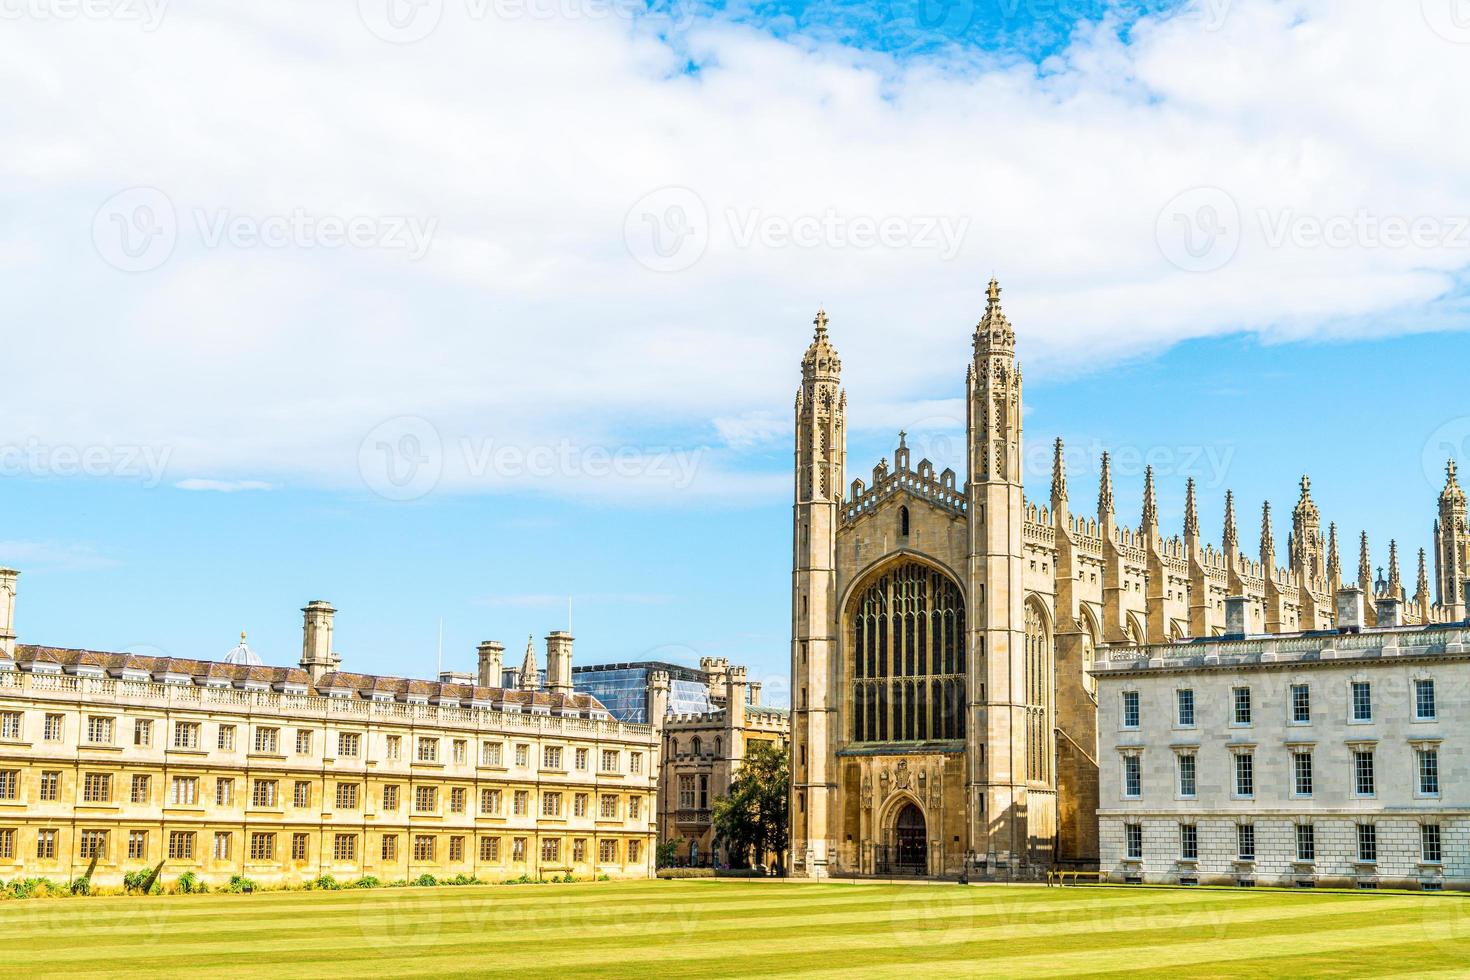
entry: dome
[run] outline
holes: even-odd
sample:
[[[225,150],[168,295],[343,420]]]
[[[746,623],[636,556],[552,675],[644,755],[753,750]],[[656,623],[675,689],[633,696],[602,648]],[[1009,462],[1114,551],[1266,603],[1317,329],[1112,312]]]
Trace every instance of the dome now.
[[[239,644],[225,655],[224,660],[226,664],[249,666],[262,666],[264,661],[246,644],[246,633],[242,631]]]

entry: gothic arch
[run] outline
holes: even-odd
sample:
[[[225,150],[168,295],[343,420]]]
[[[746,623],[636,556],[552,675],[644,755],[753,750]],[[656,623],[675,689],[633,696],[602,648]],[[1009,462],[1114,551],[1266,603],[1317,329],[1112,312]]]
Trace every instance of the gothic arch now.
[[[919,550],[904,547],[874,559],[855,574],[841,597],[839,608],[844,610],[844,616],[851,612],[851,607],[860,589],[866,587],[873,578],[892,566],[908,561],[924,565],[944,575],[961,588],[962,575],[939,558]]]
[[[929,814],[917,796],[907,790],[897,790],[881,806],[876,823],[884,842],[890,842],[899,815],[908,804],[914,806],[925,820],[926,827],[930,826]]]
[[[1049,784],[1053,777],[1052,721],[1054,700],[1055,656],[1055,634],[1052,619],[1044,601],[1037,594],[1029,594],[1024,604],[1025,645],[1024,690],[1026,709],[1026,779],[1031,782]]]

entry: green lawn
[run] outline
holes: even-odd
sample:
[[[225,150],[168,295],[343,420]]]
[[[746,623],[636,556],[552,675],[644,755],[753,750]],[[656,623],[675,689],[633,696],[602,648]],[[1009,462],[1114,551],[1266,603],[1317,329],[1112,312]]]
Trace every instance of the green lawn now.
[[[657,978],[813,975],[836,977],[1034,976],[1470,976],[1470,902],[1456,895],[1344,894],[1280,891],[831,884],[696,880],[296,893],[11,901],[0,904],[3,959],[12,974],[235,976],[547,975]]]

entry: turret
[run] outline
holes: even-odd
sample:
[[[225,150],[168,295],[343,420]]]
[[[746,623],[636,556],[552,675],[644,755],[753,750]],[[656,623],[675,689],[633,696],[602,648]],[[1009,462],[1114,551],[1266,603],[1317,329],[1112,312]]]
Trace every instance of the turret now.
[[[547,688],[550,693],[570,696],[573,692],[572,667],[573,635],[566,631],[554,631],[546,637],[547,649]]]
[[[1470,532],[1466,493],[1458,483],[1456,462],[1451,458],[1446,465],[1446,483],[1439,499],[1439,511],[1435,534],[1436,573],[1439,603],[1447,608],[1451,621],[1463,618],[1466,612],[1466,587],[1470,580],[1466,573],[1470,566]]]
[[[488,640],[480,643],[478,647],[478,684],[483,687],[500,688],[503,682],[503,666],[504,644],[497,641]]]
[[[317,684],[324,675],[337,669],[341,660],[333,650],[333,634],[335,610],[329,602],[322,600],[314,600],[301,610],[304,615],[303,638],[303,652],[300,664],[301,668],[307,671],[313,684]]]
[[[662,725],[669,708],[671,682],[668,671],[655,670],[650,673],[646,708],[648,724],[658,727]]]
[[[518,678],[519,688],[524,691],[536,691],[540,689],[539,669],[537,663],[533,637],[529,635],[527,646]]]
[[[0,568],[0,656],[10,660],[15,657],[16,639],[14,619],[19,572],[8,568]]]
[[[732,666],[727,673],[726,702],[726,715],[727,727],[734,730],[742,730],[745,726],[748,693],[747,688],[747,668],[743,666]]]

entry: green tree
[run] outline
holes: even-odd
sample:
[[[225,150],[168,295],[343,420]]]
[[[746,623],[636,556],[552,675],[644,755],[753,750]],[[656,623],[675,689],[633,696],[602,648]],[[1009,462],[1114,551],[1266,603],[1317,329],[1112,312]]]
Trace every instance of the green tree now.
[[[735,867],[747,867],[753,855],[758,862],[770,851],[776,854],[778,873],[784,873],[784,855],[788,841],[789,795],[789,749],[759,743],[748,751],[727,795],[715,800],[712,815],[716,836],[725,844],[731,865]]]

